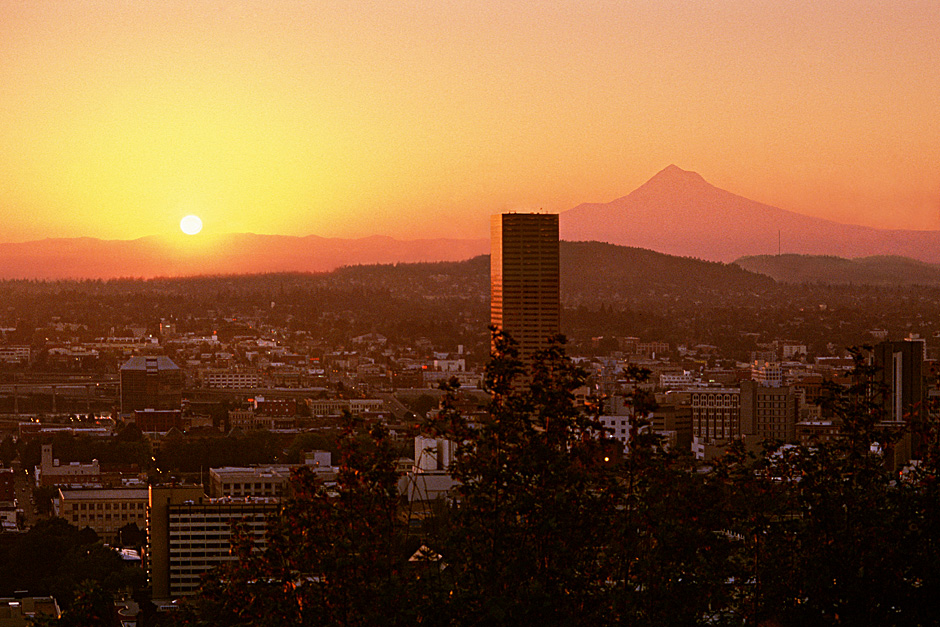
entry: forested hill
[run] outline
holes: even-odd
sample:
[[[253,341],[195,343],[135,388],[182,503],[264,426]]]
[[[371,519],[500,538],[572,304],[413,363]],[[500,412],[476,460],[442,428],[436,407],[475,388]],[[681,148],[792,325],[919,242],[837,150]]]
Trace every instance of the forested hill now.
[[[31,340],[28,328],[40,328],[54,318],[79,324],[86,331],[69,336],[124,334],[125,325],[142,324],[154,333],[163,319],[177,322],[180,331],[237,334],[246,317],[313,332],[338,344],[363,333],[374,331],[406,341],[425,336],[440,345],[486,345],[489,314],[489,257],[485,255],[458,262],[408,263],[347,266],[325,273],[291,273],[171,278],[63,281],[0,280],[0,298],[10,306],[0,313],[0,326],[19,329],[7,338],[10,342]],[[671,256],[640,249],[590,242],[561,242],[561,295],[566,310],[635,310],[654,313],[654,318],[688,317],[688,308],[702,310],[728,302],[750,300],[774,287],[774,281],[732,265]],[[565,324],[570,333],[598,334],[607,323],[593,315],[571,315]],[[659,324],[648,332],[665,335]],[[626,332],[621,323],[607,331]],[[212,322],[222,318],[231,318],[229,323]]]
[[[940,285],[940,266],[900,256],[875,256],[852,259],[830,256],[785,254],[742,257],[733,263],[747,270],[768,276],[777,281],[788,283],[811,283],[831,285],[883,285],[887,286],[908,285]]]
[[[645,295],[655,295],[663,297],[680,296],[697,299],[710,295],[761,291],[774,285],[773,280],[735,265],[663,254],[640,248],[620,246],[597,242],[561,242],[561,265],[562,297],[566,304],[573,305],[582,304],[590,306],[600,303],[631,301]]]
[[[429,299],[458,298],[489,299],[489,255],[481,255],[465,261],[358,265],[342,267],[330,272],[184,277],[177,278],[49,281],[15,280],[0,281],[0,286],[19,289],[33,294],[68,291],[107,295],[131,292],[173,294],[242,294],[252,301],[259,294],[272,297],[297,288],[334,288],[358,291],[389,290],[397,295]],[[643,249],[593,242],[564,242],[560,244],[562,299],[582,302],[620,300],[619,296],[634,292],[657,293],[664,291],[693,295],[702,292],[757,290],[772,286],[773,280],[735,265],[667,255]]]
[[[573,242],[561,241],[560,249],[562,300],[568,305],[592,305],[630,300],[642,295],[682,295],[694,298],[700,295],[764,290],[774,285],[774,281],[768,277],[748,271],[736,265],[668,255],[648,250],[596,242]],[[354,266],[341,268],[331,273],[333,280],[352,284],[389,287],[431,297],[454,297],[466,292],[489,297],[489,256],[483,255],[464,262],[455,262]]]

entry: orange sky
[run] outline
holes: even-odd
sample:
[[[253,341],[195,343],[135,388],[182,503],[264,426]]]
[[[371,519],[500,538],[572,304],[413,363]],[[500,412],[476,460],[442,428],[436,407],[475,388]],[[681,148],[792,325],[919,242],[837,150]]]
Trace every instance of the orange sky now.
[[[891,228],[940,229],[940,2],[833,0],[798,3],[751,0],[388,2],[77,1],[34,2],[0,1],[0,214],[6,219],[0,241],[86,236],[120,240],[176,232],[183,214],[201,215],[207,231],[352,237],[383,233],[399,237],[488,237],[488,214],[510,209],[566,210],[581,202],[605,202],[627,194],[669,163],[698,172],[716,186],[786,209],[841,221]]]

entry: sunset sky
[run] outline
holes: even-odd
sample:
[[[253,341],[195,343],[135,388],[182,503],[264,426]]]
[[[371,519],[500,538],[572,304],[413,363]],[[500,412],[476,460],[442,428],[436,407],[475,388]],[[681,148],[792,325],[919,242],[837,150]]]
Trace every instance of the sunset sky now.
[[[178,232],[183,215],[199,215],[206,233],[243,232],[298,235],[486,238],[489,214],[507,210],[563,211],[583,202],[606,202],[625,195],[670,163],[697,172],[718,187],[795,212],[884,228],[940,229],[940,2],[835,0],[809,2],[705,0],[334,2],[65,1],[45,2],[2,0],[0,4],[0,214],[5,218],[0,242],[83,236],[120,240]]]

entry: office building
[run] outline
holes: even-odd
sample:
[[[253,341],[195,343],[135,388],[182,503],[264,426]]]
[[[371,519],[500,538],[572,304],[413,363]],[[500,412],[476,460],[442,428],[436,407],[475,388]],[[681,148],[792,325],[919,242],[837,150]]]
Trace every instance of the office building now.
[[[782,367],[780,363],[776,361],[756,361],[752,364],[751,373],[751,378],[763,387],[782,387],[784,379]]]
[[[16,500],[15,483],[15,476],[12,468],[0,468],[0,502],[12,502]]]
[[[148,553],[150,574],[154,599],[176,598],[194,593],[198,588],[202,574],[226,562],[236,559],[230,552],[231,524],[239,521],[252,537],[258,550],[263,550],[265,546],[268,517],[280,511],[277,498],[208,499],[200,486],[151,486],[148,516]]]
[[[556,214],[510,213],[491,216],[491,323],[517,341],[523,358],[546,346],[549,339],[560,333],[560,311],[559,222]]]
[[[707,442],[721,441],[726,442],[740,436],[740,389],[728,388],[707,388],[699,390],[693,390],[691,395],[692,427],[693,436]]]
[[[698,459],[709,460],[721,454],[729,443],[741,435],[740,424],[740,388],[706,388],[691,390],[692,453]]]
[[[659,402],[657,408],[653,411],[650,421],[650,426],[653,432],[663,437],[665,446],[671,450],[688,452],[691,448],[692,434],[692,423],[691,406],[672,403]]]
[[[883,385],[884,417],[885,422],[905,422],[922,420],[925,415],[923,363],[924,357],[924,347],[922,341],[903,340],[905,341],[886,341],[875,345],[873,353],[876,370],[876,383]]]
[[[281,498],[287,495],[292,474],[301,467],[305,467],[326,483],[336,479],[337,467],[332,466],[332,454],[328,451],[314,450],[304,452],[304,464],[278,464],[242,467],[223,467],[211,468],[209,472],[210,479],[209,496],[215,498],[229,497],[238,499],[246,497],[272,497]]]
[[[887,466],[894,469],[899,469],[908,463],[910,459],[922,459],[925,452],[926,444],[923,431],[927,417],[926,404],[926,390],[924,372],[925,341],[919,338],[909,338],[903,341],[884,341],[874,347],[875,383],[881,387],[883,414],[882,428],[896,428],[902,433],[895,443],[884,448],[882,452]]]
[[[129,417],[134,411],[147,409],[162,410],[179,410],[181,406],[184,377],[182,370],[166,356],[135,356],[120,367],[121,387],[121,414]]]
[[[741,382],[740,409],[741,431],[744,436],[754,436],[760,440],[771,439],[783,442],[793,442],[797,440],[796,426],[799,419],[799,396],[793,388],[762,385],[752,379]]]

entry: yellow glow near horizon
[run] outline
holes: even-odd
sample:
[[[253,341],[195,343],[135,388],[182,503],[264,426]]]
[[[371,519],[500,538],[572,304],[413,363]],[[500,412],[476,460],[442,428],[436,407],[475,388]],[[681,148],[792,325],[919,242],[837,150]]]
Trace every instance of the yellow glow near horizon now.
[[[402,237],[487,237],[487,215],[503,210],[535,208],[561,212],[583,202],[603,202],[627,194],[669,163],[698,172],[715,185],[782,208],[841,221],[897,228],[937,228],[940,193],[940,71],[940,4],[930,1],[823,0],[806,5],[758,1],[626,3],[574,0],[448,3],[244,2],[166,0],[158,4],[65,0],[53,3],[0,3],[0,206],[6,219],[2,241],[81,236],[126,239],[164,233],[155,224],[171,225],[180,203],[196,202],[203,218],[230,231],[352,237],[379,233]]]

